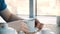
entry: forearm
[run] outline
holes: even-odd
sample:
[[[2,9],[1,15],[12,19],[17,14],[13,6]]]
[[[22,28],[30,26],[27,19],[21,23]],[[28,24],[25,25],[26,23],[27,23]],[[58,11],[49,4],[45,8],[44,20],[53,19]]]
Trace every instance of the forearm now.
[[[16,15],[12,14],[11,14],[8,20],[8,22],[16,21],[21,20],[21,21],[24,20]]]
[[[4,10],[0,13],[4,20],[8,22],[19,20],[21,20],[23,19],[13,14],[7,9],[6,9]]]

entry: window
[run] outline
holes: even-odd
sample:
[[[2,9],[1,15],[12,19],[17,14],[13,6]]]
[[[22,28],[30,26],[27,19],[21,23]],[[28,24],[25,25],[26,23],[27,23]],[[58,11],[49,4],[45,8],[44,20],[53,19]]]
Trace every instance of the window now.
[[[17,9],[17,14],[28,15],[29,15],[29,0],[19,0],[18,3],[19,1]]]
[[[28,18],[29,16],[28,17],[29,13],[29,0],[6,0],[6,4],[7,4],[9,10],[13,13],[19,16],[19,17]]]
[[[37,0],[37,14],[40,15],[57,15],[57,11],[58,11],[56,3],[56,0]]]
[[[56,24],[56,15],[58,15],[59,9],[57,4],[58,4],[57,0],[37,0],[37,14],[38,16],[37,17],[40,21],[41,23],[48,24]],[[55,17],[52,17],[53,16]]]
[[[37,18],[41,21],[39,22],[45,23],[50,22],[48,23],[51,24],[53,23],[50,23],[52,21],[54,21],[53,24],[56,24],[55,21],[56,21],[56,17],[50,17],[53,16],[59,15],[60,8],[59,7],[60,3],[59,5],[59,0],[37,0]],[[29,16],[29,0],[6,0],[6,2],[10,11],[15,14],[16,14],[21,17],[26,18]],[[43,16],[39,16],[41,15],[52,15],[48,17]],[[13,3],[12,4],[12,2],[13,2]]]
[[[5,0],[7,5],[7,7],[12,13],[16,14],[16,13],[17,9],[16,11],[17,7],[17,3],[16,0]]]
[[[56,15],[54,16],[59,15],[60,10],[59,6],[60,6],[59,2],[60,4],[59,0],[37,0],[37,14],[40,15]],[[6,2],[8,6],[8,7],[10,10],[12,12],[16,14],[18,14],[23,15],[21,14],[25,15],[29,15],[29,0],[6,0]],[[12,2],[13,2],[13,3],[12,4]]]
[[[6,2],[8,6],[8,8],[9,8],[11,12],[22,15],[29,15],[29,0],[6,0]]]

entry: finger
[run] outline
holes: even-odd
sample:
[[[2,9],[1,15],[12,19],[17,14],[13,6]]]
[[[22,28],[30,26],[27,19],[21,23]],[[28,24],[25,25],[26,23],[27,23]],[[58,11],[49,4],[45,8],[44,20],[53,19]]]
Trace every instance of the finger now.
[[[43,24],[39,24],[38,23],[37,28],[41,30],[43,28]]]
[[[21,27],[22,28],[28,29],[28,28],[26,24],[22,24]]]
[[[22,28],[22,32],[23,31],[26,33],[28,33],[28,29],[24,28]]]
[[[24,23],[23,25],[22,23],[21,28],[24,32],[28,32],[28,28]]]

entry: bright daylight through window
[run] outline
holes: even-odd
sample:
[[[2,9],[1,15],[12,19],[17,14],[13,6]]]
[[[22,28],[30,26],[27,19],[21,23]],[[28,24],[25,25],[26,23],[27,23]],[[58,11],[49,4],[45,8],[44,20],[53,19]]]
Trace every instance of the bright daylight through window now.
[[[47,16],[56,16],[56,15],[59,15],[59,11],[60,11],[60,9],[59,9],[59,1],[58,0],[37,0],[37,16],[39,16],[37,17],[41,22],[44,21],[44,22],[47,22],[50,21],[52,19],[52,20],[56,20],[56,17],[54,17],[54,18],[53,17],[48,17],[48,18],[47,17],[46,18],[45,17],[41,18],[41,20],[39,19],[40,18],[40,15],[47,15]],[[6,0],[7,5],[8,4],[8,7],[11,12],[20,16],[22,16],[25,17],[29,15],[29,0]],[[48,21],[45,21],[46,19],[49,19]],[[13,2],[13,3],[10,3]],[[52,18],[53,18],[53,19]]]

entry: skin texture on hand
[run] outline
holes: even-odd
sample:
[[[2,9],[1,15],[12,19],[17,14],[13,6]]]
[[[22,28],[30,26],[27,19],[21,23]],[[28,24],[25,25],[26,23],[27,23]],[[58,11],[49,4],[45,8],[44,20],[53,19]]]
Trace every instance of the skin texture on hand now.
[[[17,21],[10,22],[8,23],[9,27],[11,27],[17,30],[17,32],[24,31],[26,34],[28,31],[28,27],[27,26],[23,21],[19,20]]]

